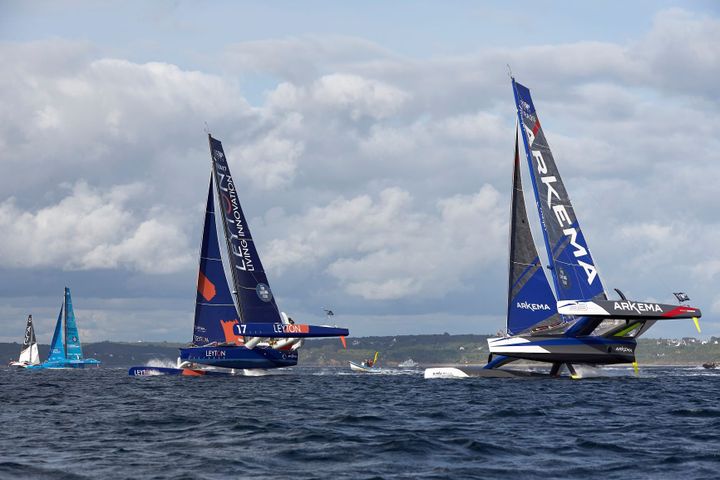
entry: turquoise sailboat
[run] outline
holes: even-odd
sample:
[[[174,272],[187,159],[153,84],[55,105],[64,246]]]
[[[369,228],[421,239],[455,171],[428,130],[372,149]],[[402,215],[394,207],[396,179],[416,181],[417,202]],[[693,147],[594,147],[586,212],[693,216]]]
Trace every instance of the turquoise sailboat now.
[[[64,294],[64,300],[59,313],[54,332],[47,361],[41,364],[29,366],[26,368],[37,369],[57,369],[78,368],[95,367],[99,366],[101,362],[95,359],[89,358],[84,358],[80,341],[79,334],[72,304],[70,289],[66,287]]]

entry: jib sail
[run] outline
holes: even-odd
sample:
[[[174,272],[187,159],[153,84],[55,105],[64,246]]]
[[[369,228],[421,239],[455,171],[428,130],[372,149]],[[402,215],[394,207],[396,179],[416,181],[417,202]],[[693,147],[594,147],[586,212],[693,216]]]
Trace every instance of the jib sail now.
[[[230,340],[225,333],[226,329],[232,333],[232,325],[238,322],[239,317],[231,295],[221,257],[215,220],[215,214],[213,198],[214,194],[213,182],[211,177],[208,193],[200,255],[193,336],[193,344],[197,346],[206,345],[215,342],[223,343]]]
[[[63,300],[54,331],[47,360],[48,362],[55,361],[65,361],[65,351],[63,341],[63,333],[62,329],[64,308],[64,302]]]
[[[510,254],[507,321],[507,335],[515,335],[527,330],[541,322],[552,319],[558,322],[549,321],[545,323],[556,323],[561,321],[556,309],[556,301],[542,267],[542,263],[539,257],[528,221],[522,186],[519,156],[518,134],[516,129],[514,166],[513,174],[512,204],[510,230]]]

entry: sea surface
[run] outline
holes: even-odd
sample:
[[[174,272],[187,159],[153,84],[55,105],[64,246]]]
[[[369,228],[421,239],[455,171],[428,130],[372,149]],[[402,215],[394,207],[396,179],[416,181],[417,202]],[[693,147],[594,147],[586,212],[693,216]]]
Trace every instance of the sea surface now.
[[[354,374],[343,369],[297,368],[262,376],[214,377],[128,377],[125,369],[38,371],[0,369],[0,478],[83,479],[214,479],[237,478],[292,479],[336,478],[345,479],[556,479],[720,479],[720,372],[694,368],[645,368],[636,377],[630,369],[585,371],[585,379],[488,379],[424,380],[421,371],[386,370],[385,374]]]

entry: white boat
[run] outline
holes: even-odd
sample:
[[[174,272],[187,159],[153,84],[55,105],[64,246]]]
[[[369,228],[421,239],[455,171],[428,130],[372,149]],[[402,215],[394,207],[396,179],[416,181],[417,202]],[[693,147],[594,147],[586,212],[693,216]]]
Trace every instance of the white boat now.
[[[410,359],[404,361],[398,364],[398,367],[403,368],[413,368],[419,366],[419,363],[414,361],[410,357]]]
[[[11,361],[8,366],[25,367],[32,365],[36,365],[40,363],[37,343],[32,320],[32,315],[29,315],[27,321],[23,344],[23,346],[19,357],[17,361]]]
[[[368,366],[363,362],[360,364],[355,363],[351,361],[349,361],[351,370],[355,372],[370,373],[374,373],[379,372],[380,369],[376,367],[372,367]]]
[[[365,360],[358,364],[354,362],[350,361],[350,367],[352,371],[366,373],[374,373],[380,370],[377,366],[377,360],[379,353],[375,352],[374,358]]]

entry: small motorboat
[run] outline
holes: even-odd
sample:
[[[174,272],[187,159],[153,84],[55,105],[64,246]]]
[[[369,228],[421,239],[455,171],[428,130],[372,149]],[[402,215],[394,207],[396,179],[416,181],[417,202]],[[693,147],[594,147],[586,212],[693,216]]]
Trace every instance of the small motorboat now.
[[[419,363],[414,361],[415,360],[409,359],[404,361],[398,364],[398,367],[403,368],[414,368],[419,366]]]
[[[707,369],[715,369],[720,368],[720,363],[716,362],[706,362],[708,363],[703,363],[702,366]]]
[[[360,364],[350,361],[350,367],[352,371],[366,373],[374,373],[380,371],[376,364],[379,353],[376,351],[373,359],[367,359],[361,362]]]

